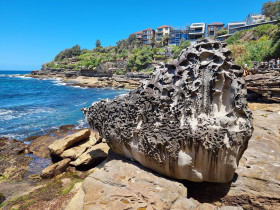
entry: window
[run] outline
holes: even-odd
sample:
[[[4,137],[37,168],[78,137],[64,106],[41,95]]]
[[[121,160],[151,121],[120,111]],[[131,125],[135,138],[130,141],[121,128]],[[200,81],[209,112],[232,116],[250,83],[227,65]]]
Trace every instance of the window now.
[[[166,27],[165,30],[168,30],[170,28]]]
[[[210,26],[210,31],[214,31],[214,26]]]
[[[218,26],[217,30],[222,30],[224,28],[222,26]]]

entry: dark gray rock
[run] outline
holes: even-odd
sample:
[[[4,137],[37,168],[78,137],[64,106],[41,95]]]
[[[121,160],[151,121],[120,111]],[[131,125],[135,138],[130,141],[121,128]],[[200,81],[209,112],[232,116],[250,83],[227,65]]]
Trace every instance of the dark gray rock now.
[[[231,181],[240,159],[247,146],[253,130],[252,123],[252,114],[247,105],[245,81],[242,77],[243,70],[233,62],[230,51],[226,49],[224,43],[208,39],[205,39],[197,42],[191,47],[182,51],[178,59],[168,64],[157,67],[151,75],[151,79],[144,82],[135,90],[123,97],[111,101],[107,100],[102,100],[83,110],[84,115],[92,128],[97,129],[102,137],[106,138],[108,145],[117,153],[136,160],[145,166],[165,175],[180,179],[187,179],[193,181],[227,182]]]
[[[0,195],[0,205],[4,200],[5,199],[3,194],[1,192]]]

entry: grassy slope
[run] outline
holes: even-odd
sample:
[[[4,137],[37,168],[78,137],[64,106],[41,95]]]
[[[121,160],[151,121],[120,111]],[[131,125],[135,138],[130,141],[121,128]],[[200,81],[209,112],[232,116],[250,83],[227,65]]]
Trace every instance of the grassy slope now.
[[[263,25],[258,27],[247,30],[234,33],[234,35],[227,39],[228,47],[232,52],[232,54],[235,59],[237,64],[244,66],[245,63],[247,63],[248,67],[252,67],[253,60],[258,62],[265,61],[276,56],[274,51],[275,45],[274,41],[276,37],[279,32],[279,29],[277,25]]]

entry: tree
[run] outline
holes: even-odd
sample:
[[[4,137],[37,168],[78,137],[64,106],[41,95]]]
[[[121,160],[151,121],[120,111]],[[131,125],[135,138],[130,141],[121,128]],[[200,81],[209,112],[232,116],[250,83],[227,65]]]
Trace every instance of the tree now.
[[[189,40],[185,40],[183,36],[180,41],[180,45],[179,46],[175,46],[172,51],[175,59],[176,58],[177,58],[182,50],[185,49],[191,45],[191,44]]]
[[[130,34],[127,40],[129,44],[132,44],[136,39],[136,34]]]
[[[180,41],[179,47],[180,46],[182,46],[185,40],[185,38],[183,36]]]
[[[78,44],[76,45],[71,48],[72,50],[72,56],[77,56],[81,55],[81,49],[79,45]]]
[[[95,44],[97,48],[101,46],[101,43],[99,39],[97,39]]]
[[[151,41],[151,45],[153,49],[156,44],[156,40],[155,37],[152,37]]]
[[[66,49],[62,51],[57,55],[56,56],[54,59],[54,61],[62,61],[63,59],[72,58],[73,56],[77,56],[81,55],[81,49],[79,45],[76,45],[71,48],[69,49]]]
[[[226,30],[220,30],[216,33],[215,37],[228,34],[228,31]]]
[[[169,35],[167,34],[165,34],[162,39],[162,45],[164,46],[168,45],[169,39]]]
[[[274,1],[273,3],[273,1],[269,1],[263,4],[262,9],[261,7],[262,14],[271,19],[271,20],[273,19],[277,19],[280,15],[280,1],[278,0]]]

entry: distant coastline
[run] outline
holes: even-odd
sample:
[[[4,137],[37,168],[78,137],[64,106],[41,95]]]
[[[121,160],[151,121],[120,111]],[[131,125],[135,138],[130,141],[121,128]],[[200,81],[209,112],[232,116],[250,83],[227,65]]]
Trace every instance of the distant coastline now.
[[[58,78],[46,79],[48,78],[38,80],[30,77],[25,73],[30,73],[30,71],[0,71],[0,137],[14,138],[20,140],[33,136],[43,135],[64,125],[72,124],[76,126],[76,128],[82,128],[87,126],[82,113],[80,110],[83,107],[87,107],[95,101],[107,98],[111,99],[119,95],[127,93],[129,91],[123,89],[115,90],[111,88],[104,89],[90,88],[82,88],[78,86],[69,86],[60,79]]]

